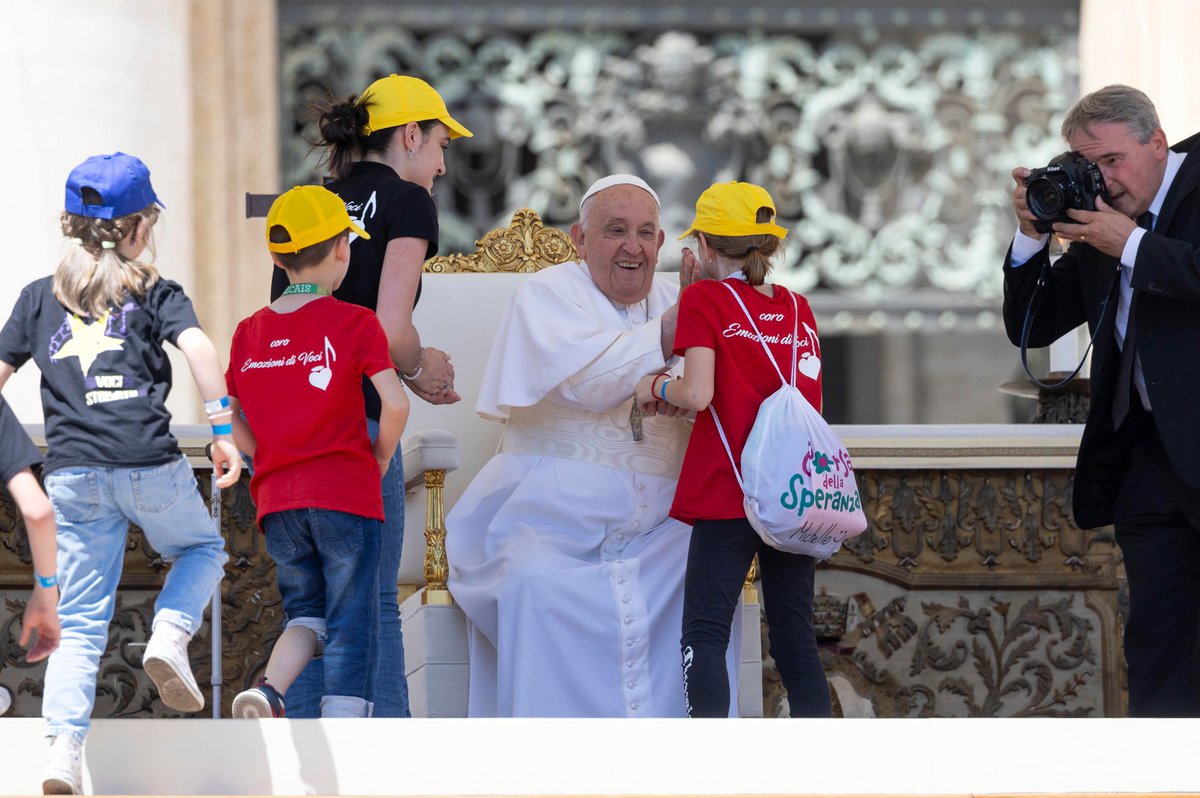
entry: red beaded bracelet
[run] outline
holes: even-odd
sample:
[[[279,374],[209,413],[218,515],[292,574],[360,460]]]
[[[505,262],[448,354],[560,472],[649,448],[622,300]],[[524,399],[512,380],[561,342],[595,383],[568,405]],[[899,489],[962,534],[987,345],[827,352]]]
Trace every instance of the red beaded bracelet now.
[[[663,378],[669,376],[665,373],[660,373],[655,376],[652,381],[651,390],[651,395],[657,398],[658,394],[657,387],[659,378]]]

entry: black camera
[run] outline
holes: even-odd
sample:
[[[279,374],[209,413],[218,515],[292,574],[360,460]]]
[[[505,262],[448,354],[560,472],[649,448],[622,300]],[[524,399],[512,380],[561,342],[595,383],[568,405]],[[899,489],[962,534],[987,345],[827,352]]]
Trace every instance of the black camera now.
[[[1053,158],[1046,167],[1032,170],[1024,182],[1027,189],[1026,199],[1029,209],[1037,219],[1033,225],[1039,233],[1049,233],[1054,222],[1074,222],[1066,211],[1071,209],[1094,211],[1096,197],[1102,197],[1106,203],[1112,203],[1101,170],[1097,165],[1076,152],[1068,151]]]

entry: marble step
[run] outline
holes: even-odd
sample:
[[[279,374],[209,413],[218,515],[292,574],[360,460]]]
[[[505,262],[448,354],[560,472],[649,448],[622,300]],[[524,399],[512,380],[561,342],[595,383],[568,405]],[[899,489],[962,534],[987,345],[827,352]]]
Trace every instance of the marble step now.
[[[877,796],[1092,793],[1200,793],[1200,768],[1194,748],[1200,737],[1200,720],[1068,719],[796,720],[555,720],[533,719],[293,720],[246,721],[185,719],[181,720],[96,720],[85,749],[85,787],[94,794],[153,795],[700,796],[873,795]],[[46,747],[39,719],[0,718],[0,795],[39,794]]]

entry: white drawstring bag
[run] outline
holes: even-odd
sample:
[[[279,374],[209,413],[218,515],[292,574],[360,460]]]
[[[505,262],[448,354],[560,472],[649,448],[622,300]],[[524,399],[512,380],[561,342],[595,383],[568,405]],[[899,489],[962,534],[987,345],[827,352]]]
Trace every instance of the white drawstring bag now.
[[[744,508],[748,521],[768,545],[786,552],[808,555],[821,560],[831,558],[845,539],[863,533],[867,525],[849,454],[835,433],[796,387],[799,320],[795,297],[789,290],[795,313],[790,381],[785,378],[747,308],[732,286],[721,282],[738,303],[781,380],[781,387],[763,401],[742,453],[740,470],[713,405],[708,406],[744,496]]]

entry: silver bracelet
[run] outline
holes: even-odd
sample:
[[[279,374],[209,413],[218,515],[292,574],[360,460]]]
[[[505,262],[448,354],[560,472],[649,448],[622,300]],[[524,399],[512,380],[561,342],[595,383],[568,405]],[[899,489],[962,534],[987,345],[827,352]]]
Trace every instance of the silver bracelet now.
[[[418,363],[413,372],[409,373],[400,370],[401,377],[408,381],[415,381],[421,374],[423,370],[423,364],[425,351],[424,347],[420,347]]]

